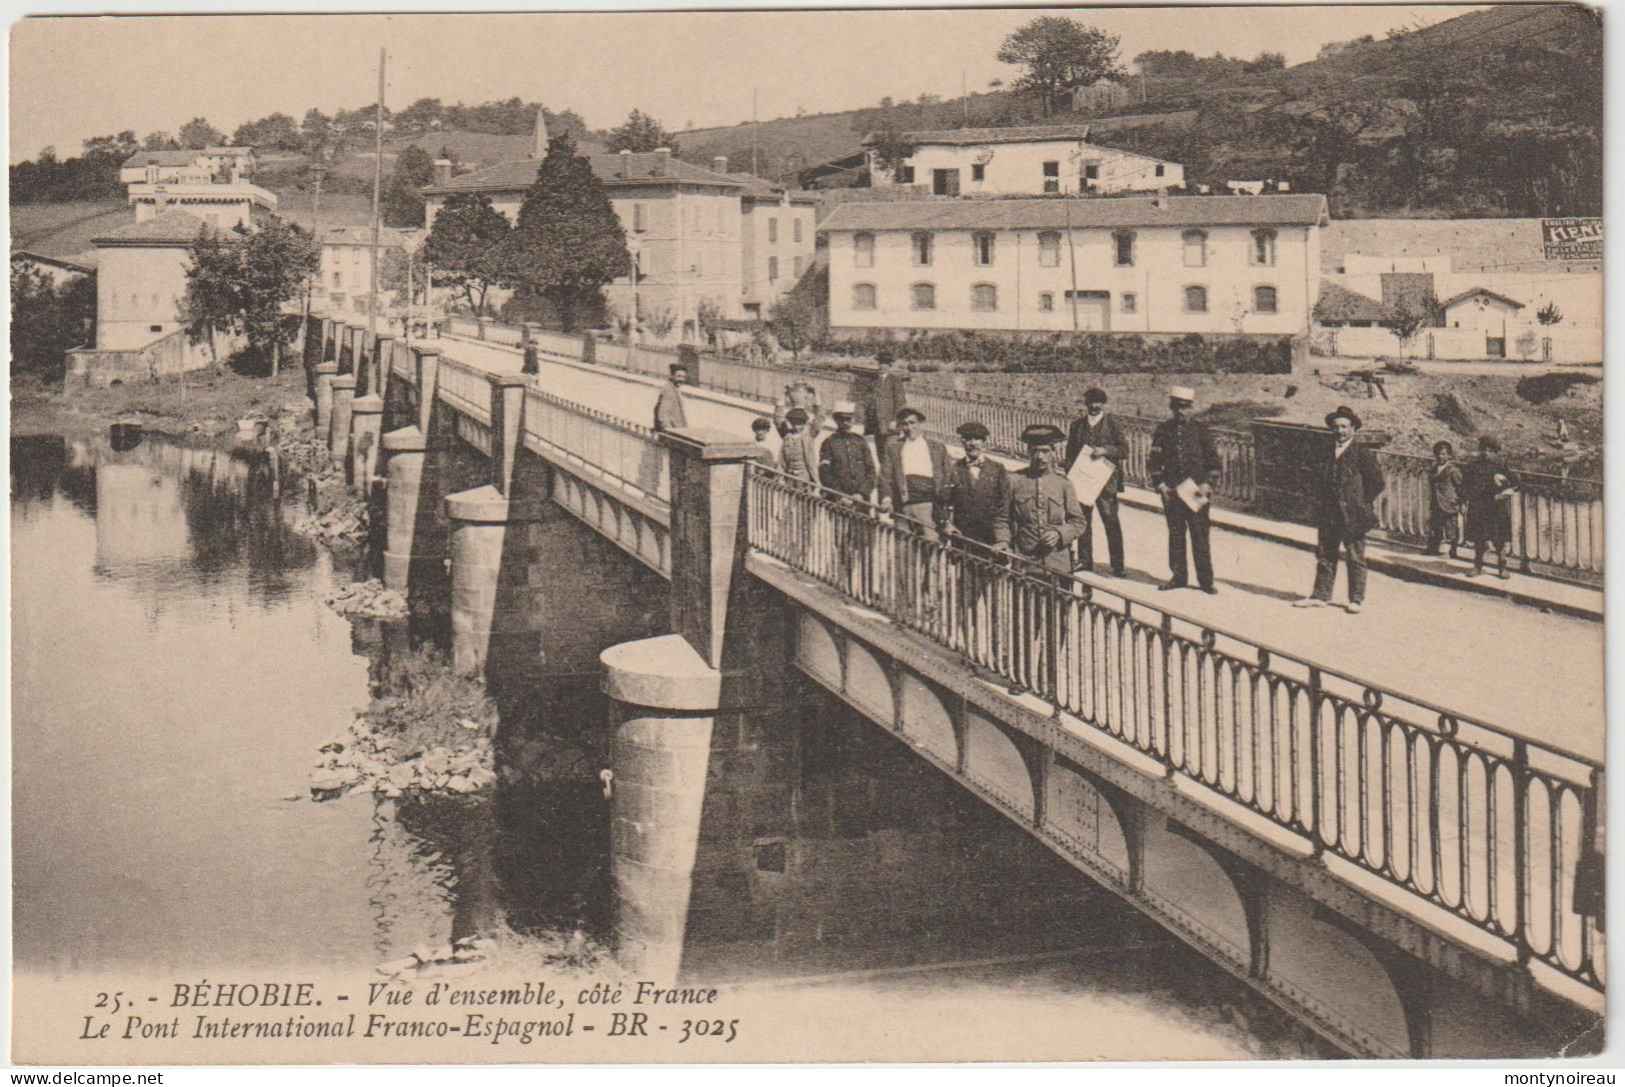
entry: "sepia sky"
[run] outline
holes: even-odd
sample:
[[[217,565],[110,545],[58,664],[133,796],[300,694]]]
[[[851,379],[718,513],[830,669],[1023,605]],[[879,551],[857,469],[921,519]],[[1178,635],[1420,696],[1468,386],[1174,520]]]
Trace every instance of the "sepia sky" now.
[[[470,103],[515,96],[559,110],[575,109],[593,129],[617,125],[633,107],[651,113],[672,130],[748,122],[755,90],[760,119],[873,106],[883,97],[959,96],[962,76],[972,92],[1019,72],[993,59],[1000,40],[1040,10],[951,8],[931,10],[764,11],[445,15],[426,14],[49,17],[13,22],[10,49],[10,162],[31,158],[49,144],[64,158],[78,153],[83,138],[125,130],[172,132],[199,113],[228,134],[239,124],[279,110],[298,118],[312,105],[326,112],[368,104],[375,94],[377,49],[390,51],[388,106],[396,110],[423,96]],[[1121,36],[1123,60],[1154,48],[1251,57],[1264,50],[1285,52],[1289,65],[1311,59],[1324,43],[1450,19],[1480,6],[1308,6],[1056,9]]]

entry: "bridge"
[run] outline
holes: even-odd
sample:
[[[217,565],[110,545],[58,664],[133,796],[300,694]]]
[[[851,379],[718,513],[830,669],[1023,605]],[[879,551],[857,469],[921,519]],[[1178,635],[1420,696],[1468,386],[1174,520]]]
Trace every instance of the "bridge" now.
[[[373,496],[386,583],[412,594],[445,577],[455,662],[491,673],[547,666],[548,618],[607,602],[548,600],[548,520],[563,511],[625,555],[624,585],[664,585],[667,608],[630,628],[624,618],[601,656],[604,689],[614,702],[612,837],[618,955],[638,976],[675,977],[680,969],[711,750],[774,704],[791,669],[815,682],[1066,860],[1349,1054],[1389,1057],[1546,1055],[1599,1048],[1605,960],[1601,902],[1602,680],[1599,629],[1588,619],[1536,612],[1505,599],[1375,577],[1372,609],[1358,618],[1285,609],[1310,574],[1309,559],[1276,542],[1215,531],[1221,596],[1155,594],[1149,570],[1126,582],[1083,576],[1061,586],[994,558],[927,540],[758,464],[747,423],[766,411],[762,397],[700,388],[684,395],[691,429],[658,435],[647,428],[659,384],[646,375],[547,349],[526,377],[517,346],[451,334],[414,346],[316,318],[305,333],[313,399],[335,459]],[[1133,557],[1156,527],[1140,512],[1125,524]]]

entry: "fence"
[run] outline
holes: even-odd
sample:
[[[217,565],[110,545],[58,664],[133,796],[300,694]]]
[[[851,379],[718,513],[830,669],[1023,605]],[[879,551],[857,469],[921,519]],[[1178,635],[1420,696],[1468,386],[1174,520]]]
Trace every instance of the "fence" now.
[[[1513,505],[1513,536],[1510,554],[1526,572],[1539,565],[1552,571],[1594,579],[1603,570],[1603,488],[1600,481],[1519,472],[1520,489]],[[1025,456],[1020,432],[1032,423],[1049,423],[1066,430],[1073,418],[1048,405],[910,386],[906,401],[927,415],[926,434],[940,440],[954,442],[958,425],[974,419],[990,427],[990,449],[1011,456]],[[787,383],[802,380],[814,386],[825,409],[842,399],[860,400],[861,382],[857,374],[835,370],[764,365],[707,353],[701,357],[698,385],[769,404],[780,398]],[[1386,486],[1376,505],[1379,529],[1392,539],[1418,545],[1426,541],[1430,501],[1426,458],[1386,453],[1378,455]],[[1221,467],[1214,482],[1216,501],[1231,508],[1246,509],[1256,496],[1256,456],[1250,431],[1214,428],[1212,432]],[[643,347],[632,353],[622,344],[595,344],[597,363],[663,378],[676,353],[667,349]],[[1148,462],[1155,421],[1117,415],[1128,447],[1123,469],[1126,482],[1149,488]],[[580,338],[543,330],[536,338],[538,348],[545,353],[578,362],[582,354]],[[519,329],[485,322],[488,342],[518,344]],[[475,321],[453,317],[450,330],[459,335],[478,335]]]
[[[524,428],[527,442],[545,444],[553,454],[590,477],[608,477],[633,494],[669,505],[671,496],[669,454],[651,430],[604,413],[564,400],[533,387],[527,390]]]
[[[753,465],[748,486],[750,545],[936,642],[1017,689],[1025,689],[1161,763],[1167,773],[1184,775],[1341,858],[1512,944],[1522,962],[1536,960],[1598,990],[1603,987],[1598,920],[1591,907],[1578,902],[1601,876],[1596,838],[1601,766],[1325,666],[1090,587],[1015,567],[977,546],[948,546],[873,516],[869,508],[826,498],[807,485]]]

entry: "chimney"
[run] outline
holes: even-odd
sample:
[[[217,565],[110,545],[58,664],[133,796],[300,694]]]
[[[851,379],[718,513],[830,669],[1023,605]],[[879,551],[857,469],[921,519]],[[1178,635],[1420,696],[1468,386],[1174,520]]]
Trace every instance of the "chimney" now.
[[[452,178],[452,163],[450,159],[440,158],[433,162],[433,183],[437,186],[443,186],[449,183]]]
[[[167,202],[167,187],[161,184],[154,186],[154,216],[163,214],[165,210]]]
[[[632,152],[628,149],[623,149],[619,152],[620,158],[620,172],[619,176],[624,179],[630,178],[630,165]]]
[[[717,173],[726,175],[728,172],[728,160],[727,156],[716,156],[713,160],[713,170]]]
[[[669,165],[671,157],[671,149],[662,147],[655,150],[656,162],[654,176],[661,177],[669,177]]]
[[[1159,187],[1153,199],[1153,208],[1162,209],[1167,207],[1169,193],[1167,187]]]

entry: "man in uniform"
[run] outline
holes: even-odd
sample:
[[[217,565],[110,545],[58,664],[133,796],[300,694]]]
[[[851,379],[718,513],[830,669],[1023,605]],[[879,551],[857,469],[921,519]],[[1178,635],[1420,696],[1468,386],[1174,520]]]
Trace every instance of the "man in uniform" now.
[[[1084,395],[1086,414],[1072,423],[1068,436],[1063,470],[1069,474],[1080,456],[1111,462],[1114,467],[1113,476],[1102,489],[1092,507],[1084,506],[1085,528],[1079,539],[1077,569],[1090,572],[1094,570],[1092,544],[1092,511],[1098,511],[1106,534],[1111,576],[1125,577],[1124,545],[1118,507],[1118,497],[1124,487],[1121,465],[1127,454],[1127,445],[1115,420],[1107,416],[1104,409],[1109,397],[1101,388],[1091,388]]]
[[[1065,435],[1054,425],[1038,424],[1025,428],[1021,437],[1028,450],[1029,465],[1012,476],[1009,515],[1010,542],[1017,554],[1035,563],[1058,585],[1070,583],[1072,570],[1071,546],[1086,528],[1085,515],[1069,481],[1057,471]],[[1016,663],[1012,693],[1024,693],[1028,687],[1044,683],[1051,654],[1057,654],[1066,634],[1058,613],[1034,600],[1023,601],[1012,616],[1017,624],[1018,647],[1026,646],[1026,659]]]
[[[972,421],[961,424],[956,430],[966,455],[949,469],[946,496],[941,509],[941,532],[952,544],[971,540],[985,548],[1007,550],[1009,539],[1010,477],[1004,467],[985,454],[990,428],[980,422]],[[959,594],[960,612],[964,616],[961,648],[976,661],[988,662],[994,642],[991,615],[991,592],[998,574],[986,549],[971,547],[965,549],[972,560],[959,564],[959,578],[947,581],[948,590]]]
[[[1169,393],[1171,418],[1156,427],[1148,460],[1148,473],[1162,500],[1168,530],[1170,579],[1159,587],[1164,590],[1187,588],[1186,537],[1188,531],[1199,585],[1203,592],[1216,596],[1210,550],[1211,475],[1221,467],[1212,437],[1206,426],[1189,418],[1196,394],[1190,387],[1174,386]]]

